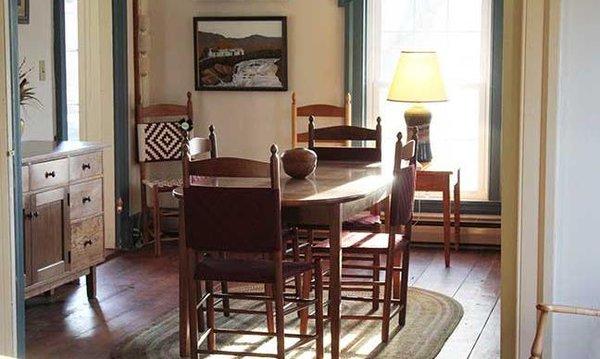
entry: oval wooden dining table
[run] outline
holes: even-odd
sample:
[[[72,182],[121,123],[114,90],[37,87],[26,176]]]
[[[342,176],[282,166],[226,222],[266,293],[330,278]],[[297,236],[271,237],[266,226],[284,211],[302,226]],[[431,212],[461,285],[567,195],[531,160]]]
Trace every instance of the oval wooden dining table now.
[[[282,208],[282,221],[289,225],[320,225],[329,227],[330,245],[330,290],[329,315],[331,330],[331,358],[339,358],[340,353],[341,303],[341,280],[342,256],[340,243],[342,231],[342,222],[380,202],[389,196],[393,179],[391,168],[385,168],[379,163],[349,162],[319,162],[314,174],[302,180],[282,176],[281,188]],[[179,199],[180,221],[179,253],[180,325],[180,356],[189,356],[189,329],[187,318],[188,262],[188,255],[185,243],[182,188],[176,188],[172,194]],[[268,179],[192,177],[192,185],[222,187],[266,187],[271,186]]]

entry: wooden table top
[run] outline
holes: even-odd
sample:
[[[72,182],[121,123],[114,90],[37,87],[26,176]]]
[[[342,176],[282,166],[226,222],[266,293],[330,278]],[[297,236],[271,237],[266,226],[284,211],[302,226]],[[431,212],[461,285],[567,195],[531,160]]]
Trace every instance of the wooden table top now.
[[[288,207],[323,205],[349,202],[363,198],[374,192],[391,188],[393,177],[391,169],[383,168],[381,163],[348,162],[323,161],[318,163],[315,173],[302,180],[293,179],[282,172],[281,186],[282,192],[282,205]],[[205,186],[232,187],[270,187],[270,179],[248,178],[221,178],[195,177],[192,181],[192,185]],[[176,197],[181,197],[183,189],[177,188],[173,192]]]

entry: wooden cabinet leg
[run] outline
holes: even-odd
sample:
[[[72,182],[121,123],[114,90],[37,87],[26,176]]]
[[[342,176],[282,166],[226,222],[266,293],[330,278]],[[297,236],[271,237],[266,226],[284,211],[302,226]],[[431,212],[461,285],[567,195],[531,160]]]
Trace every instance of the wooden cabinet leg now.
[[[96,267],[94,267],[96,266],[90,267],[90,273],[86,275],[86,287],[88,299],[95,299],[96,297],[97,292],[96,285]]]

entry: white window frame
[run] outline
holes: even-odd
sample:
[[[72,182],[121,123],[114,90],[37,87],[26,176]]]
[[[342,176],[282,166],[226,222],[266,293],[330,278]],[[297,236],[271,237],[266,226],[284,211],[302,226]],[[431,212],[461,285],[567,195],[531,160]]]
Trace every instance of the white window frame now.
[[[492,30],[493,21],[492,16],[493,0],[487,0],[486,6],[482,7],[483,16],[481,25],[483,34],[487,32],[487,36],[482,36],[482,52],[484,56],[481,63],[483,68],[481,74],[489,79],[481,83],[475,83],[471,86],[481,86],[480,113],[486,113],[487,120],[479,125],[479,152],[486,155],[481,156],[479,170],[479,183],[477,191],[461,191],[462,199],[485,201],[489,200],[490,133],[491,119],[491,88]],[[366,125],[371,127],[375,125],[375,120],[382,112],[379,106],[383,94],[382,87],[388,87],[391,80],[385,81],[381,80],[379,65],[381,58],[380,42],[382,31],[382,1],[367,1],[367,75],[366,96],[367,100],[366,107],[368,121]],[[441,199],[441,194],[435,193],[419,193],[418,197],[424,199]],[[385,134],[385,122],[384,118],[384,136]]]

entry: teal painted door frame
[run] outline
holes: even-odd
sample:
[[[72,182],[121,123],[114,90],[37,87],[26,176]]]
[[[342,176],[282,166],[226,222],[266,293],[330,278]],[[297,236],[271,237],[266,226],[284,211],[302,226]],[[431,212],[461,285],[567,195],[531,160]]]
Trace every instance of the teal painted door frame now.
[[[19,90],[18,67],[19,62],[18,39],[18,23],[17,0],[9,0],[8,7],[9,39],[10,52],[9,59],[11,67],[12,121],[12,140],[14,153],[13,160],[13,184],[14,206],[15,259],[16,297],[16,319],[17,355],[20,359],[25,357],[25,298],[24,300],[25,286],[24,275],[18,275],[18,273],[24,273],[24,251],[22,198],[21,157],[20,138],[21,140],[20,121]]]

